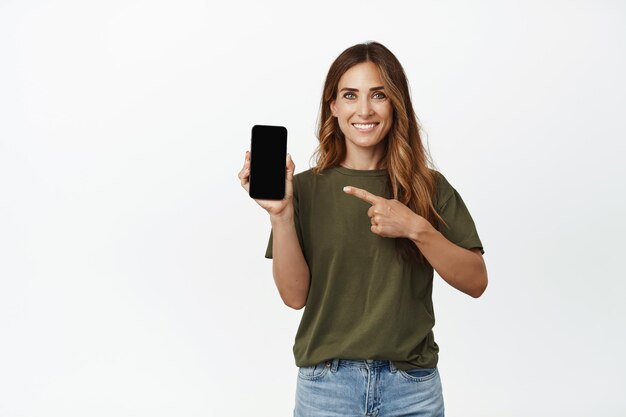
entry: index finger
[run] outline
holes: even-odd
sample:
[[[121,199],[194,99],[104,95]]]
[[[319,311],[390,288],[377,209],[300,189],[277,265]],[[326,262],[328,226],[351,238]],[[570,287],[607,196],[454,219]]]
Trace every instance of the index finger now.
[[[373,205],[381,198],[363,189],[351,186],[347,186],[343,188],[345,193],[352,195],[361,199]]]

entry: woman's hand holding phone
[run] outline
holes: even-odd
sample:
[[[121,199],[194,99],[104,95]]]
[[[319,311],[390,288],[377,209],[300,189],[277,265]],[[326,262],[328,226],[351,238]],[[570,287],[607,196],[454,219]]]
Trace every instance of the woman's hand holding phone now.
[[[286,163],[285,195],[283,199],[277,200],[254,199],[257,203],[269,213],[273,220],[293,220],[293,177],[295,170],[295,165],[289,154],[287,154]],[[250,151],[246,151],[244,165],[238,175],[242,186],[249,194],[250,160]]]

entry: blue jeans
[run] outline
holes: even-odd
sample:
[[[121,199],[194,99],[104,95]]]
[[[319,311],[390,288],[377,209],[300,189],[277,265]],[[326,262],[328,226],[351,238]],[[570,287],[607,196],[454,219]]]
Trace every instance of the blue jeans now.
[[[430,417],[444,417],[444,407],[441,382],[437,368],[426,368],[403,371],[395,367],[391,361],[383,360],[353,360],[333,359],[312,366],[298,368],[294,417],[407,417],[411,416]]]

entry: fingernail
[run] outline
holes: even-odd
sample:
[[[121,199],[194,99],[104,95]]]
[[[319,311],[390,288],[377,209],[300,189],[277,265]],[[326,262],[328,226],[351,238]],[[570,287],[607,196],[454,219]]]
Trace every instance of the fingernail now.
[[[343,187],[343,191],[346,192],[350,191],[349,190],[349,187],[347,186],[345,187]]]

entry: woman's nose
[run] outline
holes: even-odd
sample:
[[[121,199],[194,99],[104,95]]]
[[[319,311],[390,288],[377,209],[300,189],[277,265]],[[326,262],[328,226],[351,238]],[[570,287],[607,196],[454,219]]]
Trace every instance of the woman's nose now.
[[[360,117],[365,117],[370,116],[373,112],[370,101],[366,98],[365,99],[361,99],[359,103],[358,112]]]

